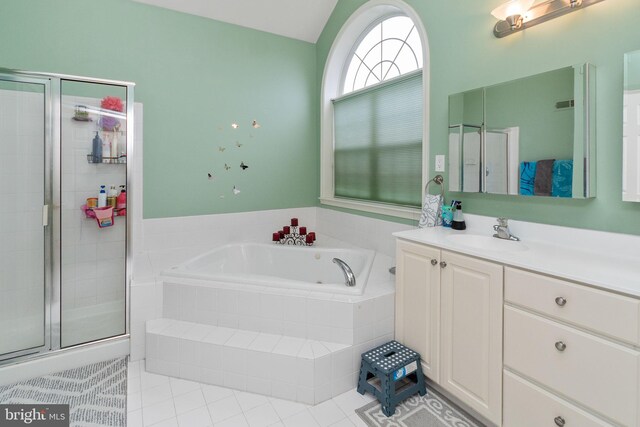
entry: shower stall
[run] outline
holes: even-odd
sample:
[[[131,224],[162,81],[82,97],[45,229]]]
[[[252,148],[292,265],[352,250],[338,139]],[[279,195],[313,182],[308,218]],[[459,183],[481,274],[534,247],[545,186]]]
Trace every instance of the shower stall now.
[[[85,350],[116,342],[128,346],[128,287],[131,271],[130,240],[131,228],[124,195],[103,208],[97,207],[100,186],[126,190],[130,188],[133,147],[133,83],[42,73],[24,72],[0,69],[0,306],[0,376],[12,367],[57,355],[69,354],[81,348]],[[104,217],[99,223],[95,216]]]

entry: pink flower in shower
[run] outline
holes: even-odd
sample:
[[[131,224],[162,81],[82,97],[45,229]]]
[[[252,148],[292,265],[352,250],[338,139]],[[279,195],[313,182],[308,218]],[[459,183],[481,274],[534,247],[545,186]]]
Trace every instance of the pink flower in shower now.
[[[107,96],[101,102],[101,108],[110,110],[115,111],[122,112],[123,110],[123,104],[121,99],[117,97]]]

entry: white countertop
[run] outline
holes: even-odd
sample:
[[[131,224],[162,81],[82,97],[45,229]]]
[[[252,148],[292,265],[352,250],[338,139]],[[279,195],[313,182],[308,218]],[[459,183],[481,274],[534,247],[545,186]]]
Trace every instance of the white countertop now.
[[[571,246],[571,240],[567,239],[561,243],[529,239],[525,239],[521,242],[500,241],[497,245],[503,246],[499,250],[469,246],[449,237],[464,234],[491,236],[491,234],[482,234],[474,230],[457,231],[441,227],[417,229],[398,232],[393,234],[397,238],[424,244],[500,263],[587,284],[602,289],[614,291],[640,298],[640,257],[638,253],[640,247],[634,244],[632,248],[628,247],[628,241],[620,242],[619,250],[613,252],[607,249],[611,243],[601,245],[596,241],[586,247]],[[509,245],[517,246],[522,245],[526,246],[526,250],[510,250]],[[575,241],[584,244],[578,237]]]

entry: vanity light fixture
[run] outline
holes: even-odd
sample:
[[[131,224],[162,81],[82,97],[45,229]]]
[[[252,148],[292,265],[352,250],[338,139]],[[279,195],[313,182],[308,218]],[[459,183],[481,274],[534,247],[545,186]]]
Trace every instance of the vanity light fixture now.
[[[495,18],[499,20],[495,25],[493,32],[496,38],[501,38],[514,33],[541,23],[600,2],[604,0],[549,0],[533,5],[535,0],[510,0],[494,9],[491,13]]]

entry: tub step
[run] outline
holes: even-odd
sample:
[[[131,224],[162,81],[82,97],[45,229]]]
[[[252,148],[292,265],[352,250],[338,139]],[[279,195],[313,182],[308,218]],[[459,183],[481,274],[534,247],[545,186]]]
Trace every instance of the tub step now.
[[[146,322],[146,371],[242,390],[315,405],[356,387],[361,353],[382,343],[375,340],[358,346],[327,342],[195,323],[172,319],[158,319]]]

